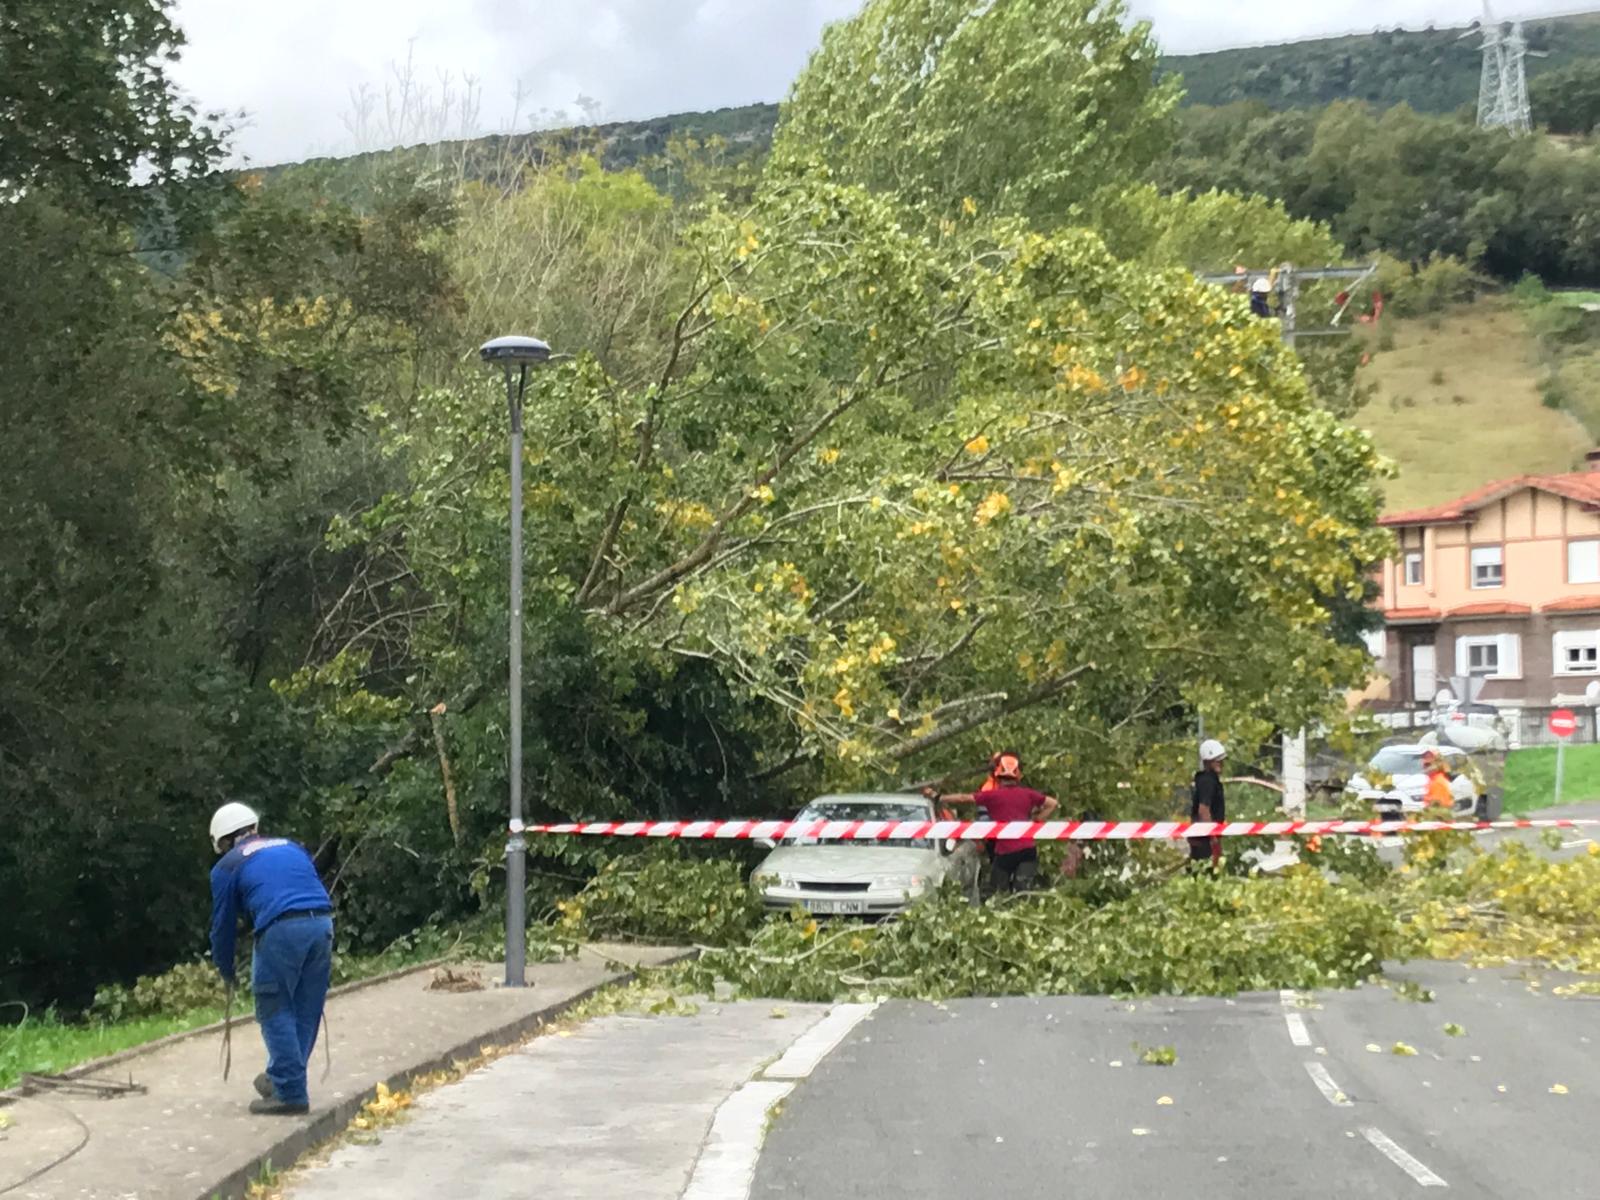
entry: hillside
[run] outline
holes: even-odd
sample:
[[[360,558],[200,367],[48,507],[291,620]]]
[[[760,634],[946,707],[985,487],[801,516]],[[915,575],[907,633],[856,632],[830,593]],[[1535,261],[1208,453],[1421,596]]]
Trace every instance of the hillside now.
[[[1462,38],[1464,28],[1396,30],[1166,58],[1165,69],[1183,75],[1190,104],[1218,105],[1252,99],[1276,108],[1313,107],[1344,99],[1363,100],[1383,107],[1404,102],[1421,111],[1446,112],[1476,102],[1481,64],[1476,37]],[[1531,50],[1545,56],[1528,59],[1529,77],[1600,54],[1600,12],[1530,21],[1524,29]]]
[[[1420,111],[1445,112],[1475,102],[1481,60],[1471,39],[1461,40],[1462,28],[1410,32],[1397,30],[1163,58],[1163,71],[1183,75],[1189,104],[1214,106],[1252,99],[1274,108],[1315,107],[1340,99],[1360,99],[1383,107],[1404,101]],[[736,157],[761,154],[769,147],[778,116],[778,103],[762,103],[513,136],[513,154],[537,155],[552,142],[604,146],[607,166],[617,170],[660,156],[673,138],[724,139]],[[1547,56],[1529,59],[1530,76],[1586,58],[1600,57],[1600,12],[1537,21],[1525,27],[1531,48]],[[493,162],[508,139],[495,134],[468,145],[468,157]],[[369,155],[358,155],[344,161],[358,162]]]
[[[1362,372],[1362,382],[1377,385],[1377,394],[1358,413],[1354,421],[1372,433],[1380,450],[1399,465],[1400,475],[1387,487],[1386,506],[1390,511],[1434,504],[1457,496],[1488,480],[1524,473],[1570,470],[1579,465],[1592,440],[1576,418],[1545,406],[1541,393],[1538,350],[1522,315],[1504,297],[1488,297],[1439,317],[1399,320],[1373,345],[1376,353]]]

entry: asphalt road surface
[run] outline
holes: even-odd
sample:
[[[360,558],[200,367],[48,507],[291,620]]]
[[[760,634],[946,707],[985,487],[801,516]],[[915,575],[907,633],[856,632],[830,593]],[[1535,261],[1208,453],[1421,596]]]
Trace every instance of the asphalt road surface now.
[[[1552,995],[1559,980],[1425,962],[1392,973],[1433,990],[1432,1003],[1402,999],[1395,988],[1376,986],[1304,996],[1257,993],[1234,1000],[1165,998],[1127,1002],[1100,997],[975,999],[941,1005],[889,1002],[856,1028],[790,1096],[768,1133],[750,1195],[757,1200],[974,1199],[1071,1196],[1218,1198],[1400,1197],[1432,1191],[1487,1200],[1600,1196],[1600,1000]],[[1172,1066],[1143,1065],[1138,1047],[1173,1046],[1178,1061]],[[1396,1055],[1396,1042],[1415,1048],[1415,1055]]]

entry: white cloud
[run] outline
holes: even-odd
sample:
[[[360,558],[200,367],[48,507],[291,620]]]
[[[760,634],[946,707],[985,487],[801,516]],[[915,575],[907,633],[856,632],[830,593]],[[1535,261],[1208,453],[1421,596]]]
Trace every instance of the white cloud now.
[[[269,163],[353,148],[344,120],[352,114],[351,90],[364,82],[379,95],[387,81],[393,89],[392,66],[411,58],[419,78],[437,101],[442,71],[460,88],[463,76],[474,77],[481,89],[480,129],[532,128],[532,114],[574,111],[579,93],[599,101],[604,119],[631,119],[780,98],[817,42],[824,23],[856,12],[858,0],[425,0],[178,0],[174,15],[190,41],[176,74],[202,106],[249,113],[234,145],[250,161]],[[1327,0],[1316,6],[1283,4],[1280,0],[1133,0],[1133,11],[1152,20],[1162,44],[1172,53],[1382,27],[1462,24],[1480,12],[1479,0]],[[1527,11],[1549,11],[1562,5],[1528,0]]]

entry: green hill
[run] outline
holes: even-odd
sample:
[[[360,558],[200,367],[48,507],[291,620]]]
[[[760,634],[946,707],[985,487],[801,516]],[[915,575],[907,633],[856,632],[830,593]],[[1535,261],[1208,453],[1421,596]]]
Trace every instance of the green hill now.
[[[1382,106],[1405,102],[1420,111],[1446,112],[1475,102],[1481,60],[1474,39],[1461,40],[1462,28],[1410,32],[1399,30],[1166,57],[1163,71],[1183,75],[1189,104],[1222,105],[1251,99],[1274,108],[1317,107],[1339,99],[1358,99]],[[607,165],[619,169],[661,155],[674,137],[723,138],[736,156],[761,154],[769,147],[778,116],[777,103],[761,103],[512,137],[511,142],[526,142],[532,156],[551,142],[603,146]],[[1524,28],[1531,48],[1548,56],[1529,59],[1530,77],[1584,58],[1600,57],[1600,12],[1533,21]],[[471,155],[492,162],[504,147],[500,135],[474,142]]]
[[[1439,316],[1386,320],[1387,337],[1361,330],[1374,353],[1360,380],[1377,386],[1373,398],[1355,415],[1354,422],[1372,434],[1379,450],[1397,464],[1400,474],[1385,488],[1387,509],[1394,511],[1441,503],[1494,479],[1526,473],[1560,472],[1577,468],[1594,442],[1574,411],[1550,408],[1540,387],[1548,369],[1525,316],[1505,296],[1488,296]]]
[[[1481,64],[1477,37],[1462,38],[1465,28],[1397,30],[1171,57],[1164,62],[1165,70],[1182,74],[1191,104],[1220,105],[1243,100],[1257,100],[1274,108],[1317,107],[1341,99],[1363,100],[1383,107],[1403,102],[1420,111],[1447,112],[1476,102]],[[1587,58],[1600,56],[1600,11],[1528,22],[1523,29],[1531,50],[1545,56],[1528,59],[1529,77]]]

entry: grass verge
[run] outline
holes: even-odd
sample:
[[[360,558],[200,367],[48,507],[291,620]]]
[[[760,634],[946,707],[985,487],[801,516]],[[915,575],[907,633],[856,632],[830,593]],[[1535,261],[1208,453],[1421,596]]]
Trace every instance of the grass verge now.
[[[79,1063],[107,1056],[160,1038],[221,1020],[222,1010],[205,1008],[176,1015],[139,1018],[113,1023],[80,1024],[63,1021],[52,1011],[39,1016],[30,1015],[19,1024],[0,1029],[0,1090],[14,1085],[23,1073],[54,1074]]]
[[[1557,750],[1553,747],[1533,747],[1512,751],[1506,758],[1504,793],[1504,810],[1507,814],[1528,812],[1555,804],[1554,789]],[[1600,745],[1577,745],[1566,748],[1562,804],[1600,799]]]

